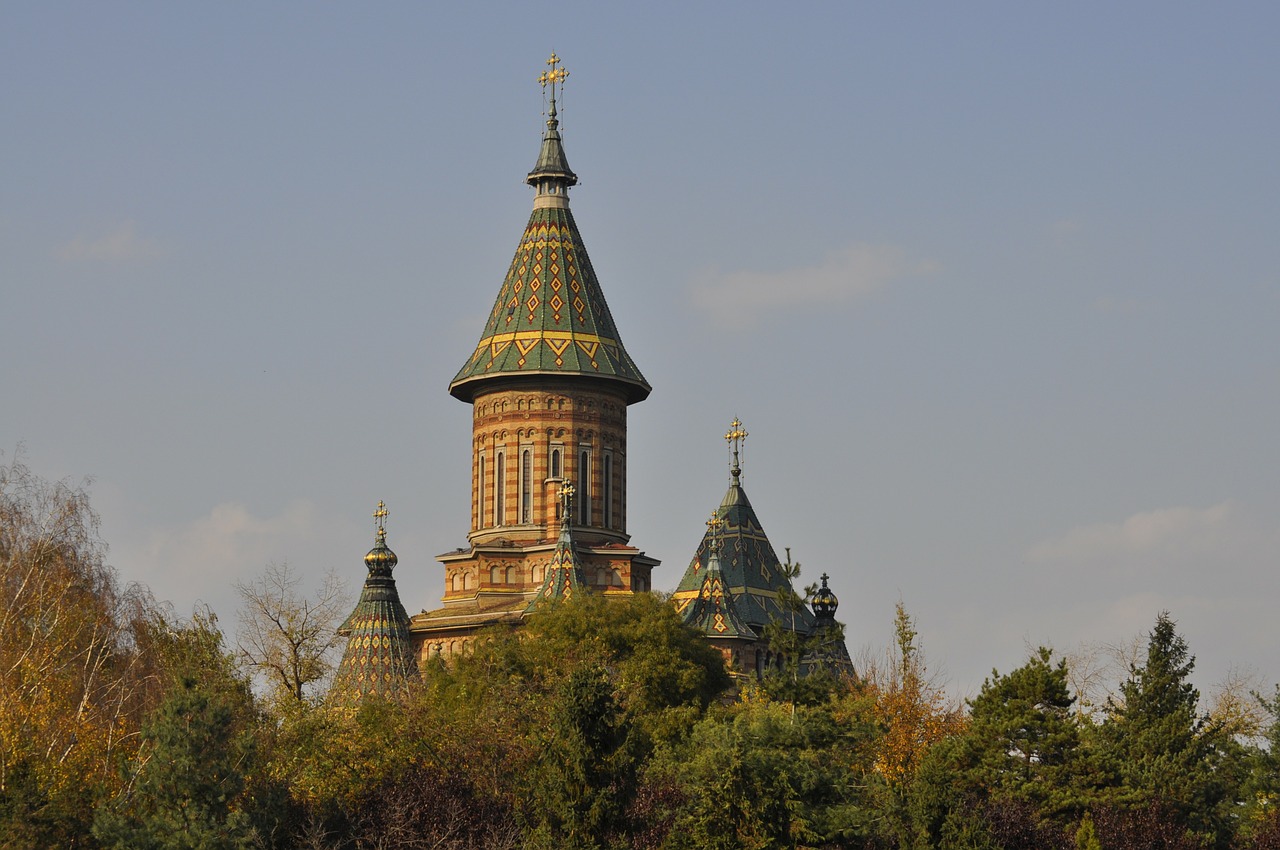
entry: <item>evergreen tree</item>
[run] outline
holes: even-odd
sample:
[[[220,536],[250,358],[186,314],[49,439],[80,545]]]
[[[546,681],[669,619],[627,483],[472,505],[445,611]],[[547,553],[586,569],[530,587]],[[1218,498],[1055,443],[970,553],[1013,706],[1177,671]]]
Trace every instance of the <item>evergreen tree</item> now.
[[[1041,647],[1023,666],[1002,677],[996,670],[971,702],[970,728],[964,736],[961,756],[967,785],[994,796],[1009,797],[1034,804],[1043,817],[1073,820],[1089,801],[1089,779],[1076,718],[1070,710],[1075,700],[1068,690],[1066,660],[1053,664],[1051,650]]]
[[[107,846],[124,850],[240,850],[254,846],[255,835],[240,798],[245,783],[244,772],[252,746],[226,701],[203,691],[193,679],[188,679],[167,698],[145,730],[145,747],[133,765],[132,789],[114,804],[98,810],[93,833]]]
[[[1229,844],[1233,803],[1231,781],[1231,742],[1198,711],[1199,693],[1188,679],[1195,661],[1167,612],[1160,614],[1149,637],[1145,665],[1131,667],[1129,678],[1121,685],[1119,700],[1109,703],[1108,716],[1099,731],[1102,745],[1118,781],[1118,803],[1140,810],[1155,802],[1168,809],[1182,824],[1219,847]]]

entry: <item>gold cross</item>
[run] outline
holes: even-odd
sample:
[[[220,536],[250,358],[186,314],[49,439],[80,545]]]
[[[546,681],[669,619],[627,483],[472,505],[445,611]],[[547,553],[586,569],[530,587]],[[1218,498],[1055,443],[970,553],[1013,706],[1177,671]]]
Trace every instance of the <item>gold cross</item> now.
[[[737,451],[740,444],[749,435],[747,431],[743,429],[741,421],[736,416],[730,426],[730,430],[726,433],[725,438],[731,445],[734,451]]]
[[[385,520],[389,513],[386,509],[384,503],[381,499],[378,503],[377,508],[373,515],[375,519],[377,530],[384,533]]]
[[[570,483],[565,482],[560,488],[558,492],[562,503],[562,511],[566,521],[570,515],[572,500],[575,490],[574,486]]]
[[[554,101],[556,86],[558,84],[562,84],[569,74],[568,70],[558,66],[562,60],[553,52],[548,60],[546,64],[551,66],[551,70],[542,72],[537,79],[544,89],[549,83],[552,87],[551,97]]]
[[[719,528],[725,524],[725,520],[719,517],[717,514],[713,513],[710,519],[706,521],[706,525],[713,535],[719,531]]]

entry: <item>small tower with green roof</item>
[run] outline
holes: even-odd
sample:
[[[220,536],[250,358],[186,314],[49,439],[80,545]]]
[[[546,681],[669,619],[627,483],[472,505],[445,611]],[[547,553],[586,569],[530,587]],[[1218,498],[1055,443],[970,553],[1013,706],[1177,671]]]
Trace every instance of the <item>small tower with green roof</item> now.
[[[714,566],[721,574],[725,593],[739,619],[759,638],[772,619],[807,637],[813,627],[813,615],[806,609],[791,611],[783,602],[794,590],[742,486],[741,450],[748,433],[736,417],[724,437],[730,448],[730,486],[713,517],[720,522],[715,531],[709,526],[671,600],[688,623],[694,621],[707,576]],[[746,645],[734,647],[740,652],[735,666],[738,671],[762,672],[777,661],[761,639]],[[716,630],[703,627],[703,633],[714,643],[719,643]]]
[[[348,641],[330,692],[331,698],[340,703],[357,704],[370,697],[390,698],[404,694],[418,673],[407,614],[400,600],[392,573],[398,562],[396,554],[387,546],[385,521],[389,513],[381,500],[374,515],[376,525],[375,544],[364,558],[368,573],[355,609],[338,630]]]
[[[562,531],[571,522],[576,570],[589,590],[613,595],[651,590],[651,571],[658,562],[631,545],[627,527],[627,408],[649,396],[651,388],[624,347],[569,204],[569,190],[579,182],[564,153],[557,100],[568,74],[554,52],[538,80],[551,97],[537,162],[524,180],[535,192],[532,211],[479,339],[449,385],[450,394],[472,406],[470,522],[467,545],[437,557],[444,567],[445,589],[441,608],[414,616],[412,629],[422,655],[458,653],[478,628],[497,623],[516,623],[546,585],[549,569],[563,570]],[[573,485],[572,516],[562,516],[561,487]]]

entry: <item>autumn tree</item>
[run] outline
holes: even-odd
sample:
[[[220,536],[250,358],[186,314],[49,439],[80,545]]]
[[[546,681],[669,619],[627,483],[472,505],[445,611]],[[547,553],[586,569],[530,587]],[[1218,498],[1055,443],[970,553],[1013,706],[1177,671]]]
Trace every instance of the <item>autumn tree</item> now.
[[[237,633],[240,656],[259,674],[278,705],[297,704],[315,696],[334,669],[334,656],[342,640],[336,630],[348,607],[344,585],[334,574],[327,574],[316,597],[309,598],[300,593],[301,577],[287,564],[268,564],[261,576],[249,582],[237,582],[235,586],[241,598],[240,625]]]
[[[105,562],[106,547],[98,535],[99,522],[83,486],[42,480],[17,460],[0,468],[0,808],[27,824],[9,823],[37,837],[37,843],[76,846],[71,833],[87,831],[86,814],[98,789],[116,782],[115,762],[135,749],[142,715],[151,707],[146,696],[151,673],[142,668],[131,623],[149,616],[155,605],[144,588],[119,586],[115,573]]]

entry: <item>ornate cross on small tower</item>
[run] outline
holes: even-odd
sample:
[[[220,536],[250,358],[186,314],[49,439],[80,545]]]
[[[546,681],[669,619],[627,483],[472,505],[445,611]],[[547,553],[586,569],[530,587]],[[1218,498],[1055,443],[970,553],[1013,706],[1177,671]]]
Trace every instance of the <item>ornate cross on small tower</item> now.
[[[561,60],[553,51],[546,63],[552,69],[548,71],[544,71],[538,76],[538,81],[544,89],[550,84],[551,92],[550,98],[553,112],[556,95],[556,85],[561,85],[570,72],[559,65]]]
[[[385,540],[385,521],[389,514],[385,506],[384,502],[380,500],[373,515],[375,519],[377,540],[381,541]]]
[[[749,434],[742,426],[741,422],[736,416],[731,424],[730,429],[725,435],[726,441],[730,444],[732,456],[731,465],[731,473],[734,485],[738,484],[741,471],[739,460],[739,451],[746,438]]]
[[[725,520],[721,518],[714,511],[709,520],[706,521],[710,536],[709,545],[709,551],[713,554],[717,553],[719,548],[719,533],[722,526],[725,525]]]
[[[570,483],[565,482],[560,488],[558,492],[561,504],[561,510],[562,522],[564,526],[570,525],[572,514],[571,509],[575,487]]]

